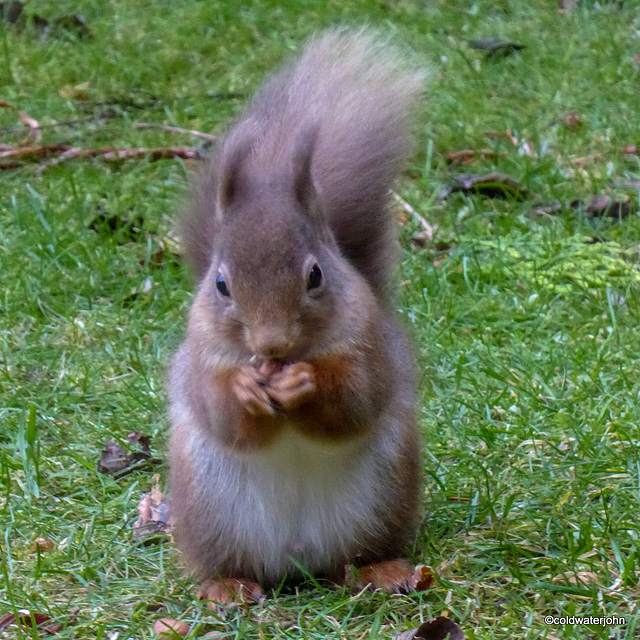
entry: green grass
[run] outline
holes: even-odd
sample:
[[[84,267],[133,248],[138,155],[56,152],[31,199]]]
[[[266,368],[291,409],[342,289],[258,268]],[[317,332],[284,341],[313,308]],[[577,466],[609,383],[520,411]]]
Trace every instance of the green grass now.
[[[557,1],[434,1],[270,2],[79,0],[75,2],[30,2],[25,10],[47,16],[80,12],[94,35],[87,41],[65,36],[42,39],[32,30],[0,27],[0,96],[44,124],[107,114],[107,120],[45,130],[45,141],[80,145],[158,146],[199,143],[191,137],[133,127],[133,122],[154,122],[216,132],[239,110],[267,72],[324,25],[371,23],[391,33],[433,68],[430,96],[420,114],[416,154],[397,191],[432,223],[438,223],[440,248],[412,249],[413,222],[404,225],[400,304],[415,343],[422,373],[420,415],[424,438],[424,522],[412,557],[437,569],[438,581],[430,591],[407,596],[359,595],[312,585],[271,598],[262,606],[217,617],[193,599],[193,585],[180,574],[177,554],[169,543],[143,546],[130,535],[137,503],[158,469],[142,469],[117,480],[96,472],[103,443],[138,430],[152,435],[154,455],[164,456],[167,428],[164,380],[167,363],[183,332],[192,289],[184,268],[170,259],[158,267],[150,258],[168,234],[187,185],[189,169],[182,161],[130,162],[115,166],[89,160],[66,163],[39,174],[32,167],[0,173],[0,411],[1,543],[0,612],[28,608],[60,618],[77,611],[59,638],[152,638],[151,625],[162,616],[195,623],[190,638],[218,629],[231,638],[389,638],[447,610],[472,639],[621,637],[608,627],[546,626],[544,615],[624,615],[628,639],[638,633],[640,592],[640,343],[637,326],[640,315],[640,218],[593,219],[576,210],[550,217],[533,214],[531,202],[582,199],[607,191],[639,201],[640,162],[617,151],[622,144],[640,144],[640,68],[632,58],[640,49],[637,2],[584,2],[570,14],[559,15]],[[446,166],[446,151],[487,147],[501,153],[494,166],[522,183],[535,195],[525,203],[454,194],[443,203],[436,197],[455,171],[490,172],[494,165],[486,160],[458,170]],[[491,35],[526,44],[523,52],[491,62],[467,43]],[[143,220],[141,234],[89,228],[99,213]],[[484,132],[509,129],[528,144],[534,156],[521,155],[509,142],[486,139]],[[4,131],[19,124],[15,112],[0,109],[1,143],[15,143],[25,135]],[[61,97],[60,89],[89,81],[87,101]],[[559,121],[571,109],[581,113],[585,124],[574,132]],[[37,536],[54,541],[56,550],[36,555],[29,549]],[[596,582],[571,584],[575,572],[595,573]],[[603,157],[572,168],[567,159],[595,154]],[[12,628],[6,637],[38,637]]]

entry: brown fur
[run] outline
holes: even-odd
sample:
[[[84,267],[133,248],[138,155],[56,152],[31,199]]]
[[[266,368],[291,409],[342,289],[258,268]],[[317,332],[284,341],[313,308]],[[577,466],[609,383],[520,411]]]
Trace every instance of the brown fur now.
[[[177,541],[188,565],[202,577],[250,580],[267,586],[296,571],[297,561],[319,574],[339,576],[345,563],[365,565],[399,558],[416,529],[420,488],[419,443],[415,419],[415,376],[412,354],[391,308],[390,284],[396,245],[392,221],[386,206],[387,193],[407,150],[406,117],[418,92],[419,74],[404,71],[404,61],[368,33],[335,30],[313,39],[296,64],[286,67],[267,84],[227,136],[196,184],[194,199],[181,224],[188,258],[199,279],[186,339],[173,361],[169,386],[171,401],[171,494]],[[399,564],[391,565],[387,576],[403,574]]]
[[[219,147],[218,151],[197,183],[191,203],[181,219],[181,230],[190,264],[199,278],[203,277],[211,261],[214,238],[218,230],[212,208],[225,161],[250,153],[248,173],[263,176],[290,170],[289,163],[301,164],[299,149],[305,149],[311,139],[313,149],[309,169],[313,181],[302,183],[314,190],[334,236],[344,255],[365,277],[380,298],[386,298],[393,290],[391,278],[396,260],[395,230],[387,210],[388,192],[404,162],[410,146],[407,131],[408,116],[422,89],[425,75],[374,34],[337,29],[320,35],[310,42],[297,63],[288,65],[268,81]]]

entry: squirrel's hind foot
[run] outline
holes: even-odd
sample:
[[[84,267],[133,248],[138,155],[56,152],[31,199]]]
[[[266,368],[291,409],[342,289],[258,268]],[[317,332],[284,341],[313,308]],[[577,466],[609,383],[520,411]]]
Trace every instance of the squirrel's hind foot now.
[[[220,608],[224,608],[234,604],[253,604],[257,603],[265,597],[264,591],[257,583],[241,578],[221,578],[214,580],[206,580],[200,584],[197,594],[199,600],[207,601],[207,606],[214,611]]]
[[[367,587],[372,590],[380,589],[389,593],[408,593],[411,589],[415,568],[408,560],[401,558],[393,560],[359,567],[347,566],[345,574],[345,584],[355,590],[361,590]]]

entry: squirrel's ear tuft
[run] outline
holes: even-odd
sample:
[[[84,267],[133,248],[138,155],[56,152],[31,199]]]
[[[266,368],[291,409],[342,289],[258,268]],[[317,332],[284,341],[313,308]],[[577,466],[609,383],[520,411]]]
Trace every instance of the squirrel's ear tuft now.
[[[312,161],[316,142],[318,134],[318,125],[314,123],[305,125],[302,127],[295,138],[292,159],[292,169],[294,194],[297,200],[308,213],[313,207],[316,197],[316,193],[311,170]]]
[[[226,210],[237,195],[241,184],[241,176],[244,162],[251,151],[253,144],[251,140],[246,138],[238,140],[237,136],[233,136],[224,143],[221,153],[219,180],[216,198],[216,214],[218,218],[222,219]]]

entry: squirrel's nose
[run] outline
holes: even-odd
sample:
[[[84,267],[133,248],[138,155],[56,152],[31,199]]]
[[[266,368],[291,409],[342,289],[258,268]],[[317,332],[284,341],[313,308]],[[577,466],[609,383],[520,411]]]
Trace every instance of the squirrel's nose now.
[[[283,331],[277,328],[271,327],[260,327],[259,329],[252,331],[252,346],[256,353],[261,356],[266,358],[285,359],[291,352],[295,344],[293,340]]]

